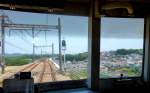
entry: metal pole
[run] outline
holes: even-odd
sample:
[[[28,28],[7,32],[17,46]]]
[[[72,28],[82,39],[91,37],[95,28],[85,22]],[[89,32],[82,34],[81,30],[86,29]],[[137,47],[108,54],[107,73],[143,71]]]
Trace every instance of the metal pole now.
[[[62,45],[63,57],[63,61],[64,71],[66,71],[66,56],[65,58],[66,54],[65,56],[66,46],[66,41],[64,40],[62,40]]]
[[[34,28],[32,28],[32,33],[33,45],[33,53],[32,58],[32,62],[34,62],[35,58],[34,60],[35,56],[35,42],[34,38],[35,38],[34,32]]]
[[[62,71],[62,59],[61,46],[61,22],[59,17],[58,19],[58,33],[59,45],[59,61],[60,71]]]
[[[4,25],[5,21],[4,17],[5,19],[4,15],[2,15],[1,26],[1,37],[2,41],[1,39],[1,44],[2,48],[1,46],[2,50],[1,63],[2,72],[1,73],[3,74],[5,70],[5,33],[4,29],[5,31]]]
[[[42,56],[42,47],[41,49],[41,58]]]
[[[65,49],[64,52],[64,69],[66,72],[66,60]]]
[[[52,42],[52,60],[54,60],[54,44]]]

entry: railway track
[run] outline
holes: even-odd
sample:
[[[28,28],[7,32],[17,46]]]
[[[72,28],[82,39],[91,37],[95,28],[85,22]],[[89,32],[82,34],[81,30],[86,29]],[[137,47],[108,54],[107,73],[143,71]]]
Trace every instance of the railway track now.
[[[26,67],[19,72],[29,72],[30,71],[31,72],[36,66],[37,68],[37,64],[38,65],[41,63],[35,63],[33,64],[28,67]]]
[[[43,59],[40,59],[36,61],[33,63],[29,64],[25,66],[23,66],[23,68],[19,70],[7,75],[2,78],[5,79],[13,78],[15,74],[19,73],[20,72],[31,72],[32,74],[33,79],[34,77],[34,82],[36,83],[40,83],[47,82],[56,81],[56,68],[54,64],[49,60],[47,58]]]
[[[13,78],[15,74],[19,73],[20,72],[27,72],[31,71],[38,65],[40,64],[34,63],[31,64],[18,71],[14,73],[8,77],[4,77],[7,78]]]
[[[53,81],[56,81],[56,73],[53,68],[52,63],[48,62],[47,62],[49,66],[51,73],[51,77]]]
[[[47,80],[50,81],[56,81],[56,75],[52,65],[50,63],[48,59],[47,59],[43,62],[43,66],[40,76],[39,74],[39,78],[37,82],[40,83],[41,83]]]
[[[43,63],[43,67],[40,75],[39,76],[38,82],[41,83],[44,77],[45,72],[46,68],[46,65],[44,61]]]

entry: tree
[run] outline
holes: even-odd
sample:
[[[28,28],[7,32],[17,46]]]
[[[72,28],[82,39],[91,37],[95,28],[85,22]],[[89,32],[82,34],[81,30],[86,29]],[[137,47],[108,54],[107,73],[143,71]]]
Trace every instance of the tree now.
[[[118,55],[125,55],[134,54],[138,54],[142,55],[143,53],[143,49],[119,49],[115,51],[115,54]]]
[[[74,57],[74,55],[68,54],[66,54],[66,60],[69,61],[73,61]]]

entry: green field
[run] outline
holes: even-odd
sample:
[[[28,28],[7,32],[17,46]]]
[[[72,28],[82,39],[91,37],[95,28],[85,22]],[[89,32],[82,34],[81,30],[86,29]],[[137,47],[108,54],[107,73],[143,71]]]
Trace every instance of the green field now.
[[[30,57],[26,56],[14,56],[16,57],[12,56],[14,57],[6,57],[5,60],[7,66],[18,66],[27,64],[33,61],[32,60]]]

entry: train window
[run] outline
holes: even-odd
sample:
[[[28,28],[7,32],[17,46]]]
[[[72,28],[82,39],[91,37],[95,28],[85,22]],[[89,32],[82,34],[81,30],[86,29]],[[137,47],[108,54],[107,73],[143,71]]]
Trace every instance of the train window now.
[[[23,72],[30,72],[33,78],[35,83],[40,83],[60,81],[76,80],[85,79],[87,78],[87,57],[88,53],[87,49],[88,45],[88,17],[72,16],[59,15],[45,14],[35,13],[23,12],[7,10],[1,10],[0,17],[0,40],[1,44],[0,49],[0,83],[7,78],[14,78],[16,73]]]
[[[105,78],[124,77],[136,77],[141,76],[142,72],[143,57],[144,33],[144,18],[118,18],[106,17],[102,17],[101,20],[101,39],[100,48],[101,46],[100,53],[101,51],[100,60],[100,78]]]

